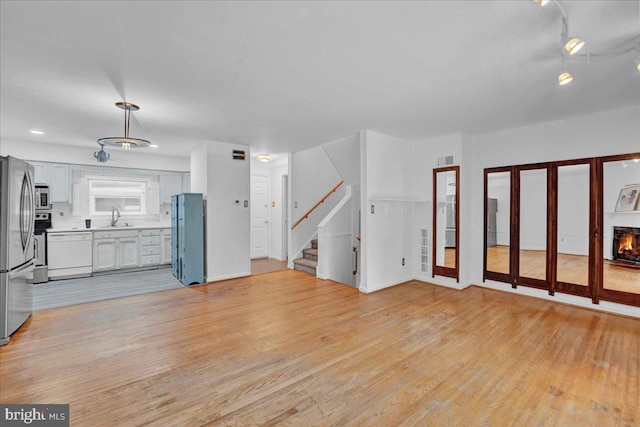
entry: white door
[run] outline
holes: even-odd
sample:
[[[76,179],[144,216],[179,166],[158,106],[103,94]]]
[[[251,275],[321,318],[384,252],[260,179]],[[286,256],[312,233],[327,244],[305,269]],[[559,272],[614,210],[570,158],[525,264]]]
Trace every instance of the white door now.
[[[251,176],[251,197],[250,204],[251,226],[250,240],[251,246],[251,258],[259,258],[268,257],[269,253],[269,213],[270,213],[268,197],[269,197],[268,190],[269,178],[261,176]]]

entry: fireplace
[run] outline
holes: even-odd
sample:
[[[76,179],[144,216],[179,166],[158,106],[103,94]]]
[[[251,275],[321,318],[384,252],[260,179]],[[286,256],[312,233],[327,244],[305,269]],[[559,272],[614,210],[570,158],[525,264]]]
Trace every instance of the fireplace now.
[[[613,260],[626,263],[633,265],[640,266],[640,228],[632,227],[619,227],[615,226],[614,229],[612,250]]]

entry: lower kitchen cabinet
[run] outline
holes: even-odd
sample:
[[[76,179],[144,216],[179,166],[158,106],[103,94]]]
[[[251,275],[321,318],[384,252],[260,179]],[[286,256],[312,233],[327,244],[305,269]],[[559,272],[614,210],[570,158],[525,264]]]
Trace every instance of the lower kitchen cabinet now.
[[[94,233],[94,249],[93,272],[139,267],[140,263],[139,256],[139,244],[138,231],[103,231]]]
[[[164,229],[162,232],[162,255],[161,264],[171,264],[172,254],[171,255],[172,246],[172,242],[171,229]]]
[[[94,257],[93,262],[93,271],[104,271],[117,269],[116,239],[108,239],[104,238],[100,239],[96,239],[94,234],[94,242],[93,253]]]

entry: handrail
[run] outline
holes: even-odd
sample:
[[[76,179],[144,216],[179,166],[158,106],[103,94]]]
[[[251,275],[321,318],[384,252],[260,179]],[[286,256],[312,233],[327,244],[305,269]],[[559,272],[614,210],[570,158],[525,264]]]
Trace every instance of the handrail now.
[[[333,193],[337,191],[337,189],[345,182],[342,180],[332,189],[319,201],[308,211],[297,221],[291,226],[291,231],[295,228],[305,219],[320,205]]]

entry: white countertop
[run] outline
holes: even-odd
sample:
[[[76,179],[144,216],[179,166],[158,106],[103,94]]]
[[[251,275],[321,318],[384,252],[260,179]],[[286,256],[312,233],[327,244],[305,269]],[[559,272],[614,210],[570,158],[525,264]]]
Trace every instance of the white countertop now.
[[[62,232],[95,232],[104,231],[127,230],[132,230],[155,229],[162,229],[171,228],[171,225],[153,224],[148,225],[120,226],[113,227],[109,226],[86,228],[82,227],[68,228],[51,228],[47,229],[47,233]]]

